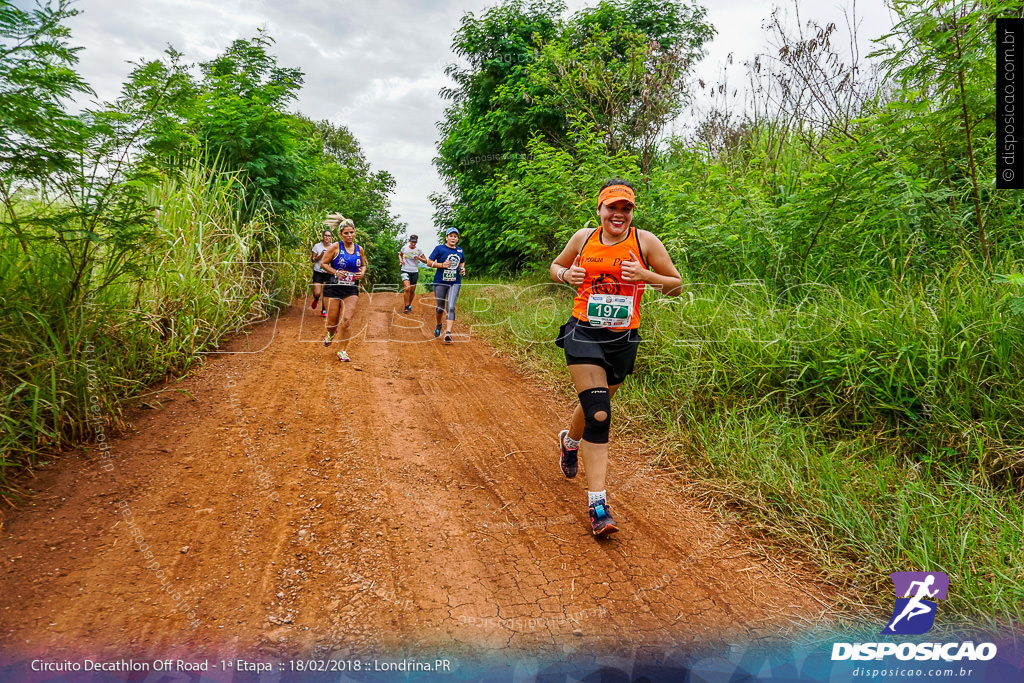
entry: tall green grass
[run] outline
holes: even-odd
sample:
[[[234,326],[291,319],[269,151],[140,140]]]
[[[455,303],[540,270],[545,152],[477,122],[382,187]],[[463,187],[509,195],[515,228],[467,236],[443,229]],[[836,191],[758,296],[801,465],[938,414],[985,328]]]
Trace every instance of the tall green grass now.
[[[1024,353],[1023,320],[1007,307],[1007,292],[985,274],[961,272],[892,290],[865,288],[854,298],[834,288],[804,285],[780,292],[757,282],[685,285],[680,298],[647,297],[636,371],[616,397],[613,421],[617,428],[641,434],[661,453],[660,464],[684,470],[699,482],[690,488],[711,501],[745,511],[752,525],[805,549],[820,563],[828,577],[855,590],[884,620],[890,572],[928,569],[948,572],[954,584],[948,605],[962,619],[994,625],[1024,624],[1024,413]],[[569,387],[560,350],[551,342],[572,308],[569,289],[533,280],[474,290],[465,304],[480,332],[525,363]]]
[[[67,297],[69,280],[63,254],[46,231],[31,236],[29,254],[24,254],[7,234],[0,237],[0,395],[4,399],[0,432],[0,489],[14,496],[12,475],[18,470],[36,465],[40,457],[87,440],[97,428],[97,413],[108,427],[121,428],[124,402],[158,380],[179,375],[193,365],[204,351],[215,348],[224,338],[263,318],[290,302],[305,279],[305,268],[292,249],[282,249],[266,221],[241,222],[241,189],[233,176],[213,172],[196,163],[181,175],[151,186],[149,200],[158,210],[155,230],[144,253],[134,255],[132,269],[107,284],[103,249],[80,285],[85,290],[80,297]]]

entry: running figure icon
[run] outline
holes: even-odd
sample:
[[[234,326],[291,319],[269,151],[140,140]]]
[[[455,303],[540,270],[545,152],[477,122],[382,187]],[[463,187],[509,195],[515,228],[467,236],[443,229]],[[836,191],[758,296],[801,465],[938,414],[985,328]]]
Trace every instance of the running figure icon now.
[[[926,632],[933,626],[938,600],[946,600],[949,582],[948,576],[941,572],[896,572],[891,575],[897,597],[891,620],[882,632],[884,634],[921,634]]]
[[[911,591],[917,586],[917,594],[910,598],[902,612],[894,619],[890,622],[887,628],[894,631],[895,625],[902,619],[906,617],[908,621],[914,617],[931,612],[934,608],[922,603],[922,599],[926,597],[932,598],[937,596],[938,590],[928,590],[934,583],[934,575],[929,574],[924,581],[915,581],[910,584]]]

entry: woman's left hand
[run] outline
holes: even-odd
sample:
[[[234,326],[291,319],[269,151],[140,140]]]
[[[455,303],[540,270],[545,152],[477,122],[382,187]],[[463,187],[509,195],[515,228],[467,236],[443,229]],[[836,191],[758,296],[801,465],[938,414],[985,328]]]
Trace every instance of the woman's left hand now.
[[[621,271],[623,281],[630,282],[642,281],[646,279],[647,270],[642,264],[637,256],[630,250],[630,260],[621,262]]]

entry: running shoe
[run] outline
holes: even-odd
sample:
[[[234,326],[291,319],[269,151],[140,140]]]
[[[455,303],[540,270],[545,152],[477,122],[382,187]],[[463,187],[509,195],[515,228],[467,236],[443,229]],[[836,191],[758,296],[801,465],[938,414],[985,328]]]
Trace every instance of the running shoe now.
[[[328,348],[331,344],[333,340],[333,335],[329,332],[328,332],[323,340],[323,345]]]
[[[571,449],[567,448],[564,439],[568,436],[569,430],[562,430],[559,434],[560,456],[560,467],[562,472],[566,478],[574,478],[578,472],[578,455],[579,447]]]
[[[618,531],[616,523],[612,517],[605,500],[588,507],[592,525],[593,534],[598,537],[614,533]]]
[[[435,329],[434,332],[434,336],[435,338],[439,337],[442,329],[442,325],[438,325]]]
[[[321,313],[321,317],[326,317],[327,315],[327,314],[326,310],[322,310]]]
[[[450,333],[446,332],[444,336],[443,342],[446,344],[451,344],[452,342],[452,337]]]
[[[404,312],[407,313],[411,313],[412,311],[412,307],[413,306],[410,305],[406,306]]]
[[[351,360],[346,351],[339,351],[336,355],[339,361],[346,362],[350,362]]]
[[[319,301],[320,296],[314,296],[311,305],[311,309],[315,309],[315,308]]]

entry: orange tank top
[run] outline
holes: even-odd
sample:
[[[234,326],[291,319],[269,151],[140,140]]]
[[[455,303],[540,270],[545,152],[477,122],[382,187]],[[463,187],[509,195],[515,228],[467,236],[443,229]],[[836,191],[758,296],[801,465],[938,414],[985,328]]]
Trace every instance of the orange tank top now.
[[[640,322],[639,307],[644,289],[644,282],[623,282],[621,275],[621,262],[630,259],[630,251],[637,255],[646,269],[647,265],[641,249],[636,229],[631,226],[625,239],[615,245],[606,245],[601,242],[601,228],[597,228],[589,234],[580,253],[579,265],[587,270],[587,274],[575,297],[572,315],[579,320],[589,322],[587,312],[592,294],[626,296],[632,298],[632,313],[626,326],[608,328],[617,330],[634,329],[638,327]]]

